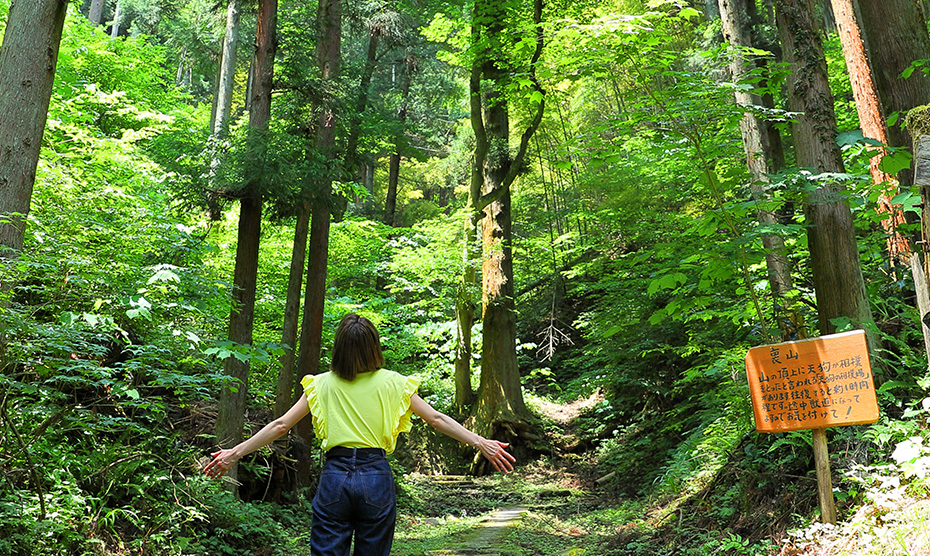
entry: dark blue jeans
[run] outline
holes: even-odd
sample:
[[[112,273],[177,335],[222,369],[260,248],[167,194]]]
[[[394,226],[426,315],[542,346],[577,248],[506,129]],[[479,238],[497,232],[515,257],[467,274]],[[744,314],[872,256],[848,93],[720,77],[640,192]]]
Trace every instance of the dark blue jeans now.
[[[353,533],[355,538],[354,556],[388,556],[392,545],[396,519],[396,498],[393,474],[387,460],[380,454],[329,457],[324,464],[317,492],[312,502],[313,516],[311,532],[311,556],[348,556]]]

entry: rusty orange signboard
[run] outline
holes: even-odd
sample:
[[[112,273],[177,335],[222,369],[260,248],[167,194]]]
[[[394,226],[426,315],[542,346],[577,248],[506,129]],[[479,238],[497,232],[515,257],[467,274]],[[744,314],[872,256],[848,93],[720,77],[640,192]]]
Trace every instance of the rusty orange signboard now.
[[[857,330],[805,340],[756,347],[751,349],[746,356],[746,365],[757,431],[762,432],[778,432],[870,423],[877,422],[879,414],[864,330]]]

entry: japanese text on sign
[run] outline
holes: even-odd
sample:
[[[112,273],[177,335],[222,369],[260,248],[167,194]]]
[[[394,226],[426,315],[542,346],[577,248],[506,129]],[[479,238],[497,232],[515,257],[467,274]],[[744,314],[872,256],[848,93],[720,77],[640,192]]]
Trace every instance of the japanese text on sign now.
[[[876,422],[878,418],[878,409],[864,331],[858,330],[806,340],[757,347],[750,350],[746,357],[746,367],[752,398],[756,427],[759,432],[779,432]]]

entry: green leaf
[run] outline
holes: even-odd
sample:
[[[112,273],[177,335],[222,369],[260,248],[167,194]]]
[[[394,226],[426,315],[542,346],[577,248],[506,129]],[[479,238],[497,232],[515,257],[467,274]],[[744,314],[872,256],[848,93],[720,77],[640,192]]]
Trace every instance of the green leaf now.
[[[167,269],[159,269],[147,282],[148,284],[152,284],[156,282],[180,282],[180,277],[176,273],[171,270]]]
[[[69,311],[65,311],[60,315],[59,319],[62,324],[70,326],[81,320],[81,316],[76,313]]]
[[[911,167],[912,154],[904,150],[894,152],[884,155],[879,164],[879,168],[888,174],[895,175],[900,171]]]
[[[880,394],[881,393],[897,388],[903,388],[908,389],[913,386],[901,381],[896,381],[892,380],[884,382],[877,390]]]

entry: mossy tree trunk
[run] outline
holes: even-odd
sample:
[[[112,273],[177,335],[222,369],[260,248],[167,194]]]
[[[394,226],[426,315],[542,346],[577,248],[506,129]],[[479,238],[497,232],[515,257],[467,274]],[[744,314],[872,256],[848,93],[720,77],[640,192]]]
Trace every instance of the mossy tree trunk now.
[[[253,181],[246,184],[240,202],[240,213],[233,287],[233,304],[230,319],[228,340],[251,346],[261,229],[261,221],[264,184]],[[255,141],[262,141],[270,121],[273,68],[276,46],[277,0],[260,0],[259,4],[253,70],[254,87],[249,118],[249,132]],[[224,371],[232,380],[221,389],[215,435],[218,443],[224,446],[232,446],[243,440],[244,410],[248,392],[249,363],[230,356],[225,363]],[[234,465],[227,474],[234,479],[237,475],[238,466]]]
[[[322,108],[317,124],[316,151],[326,159],[332,162],[327,173],[319,177],[312,195],[307,279],[298,360],[299,374],[318,374],[322,348],[322,333],[331,215],[333,207],[332,183],[337,171],[335,147],[336,122],[337,114],[331,104]],[[334,84],[339,76],[343,5],[340,0],[320,0],[318,12],[318,37],[316,56],[321,78],[325,83]],[[297,486],[308,487],[312,465],[308,448],[313,436],[311,419],[303,419],[294,429],[297,439]]]
[[[780,170],[778,156],[773,152],[767,123],[757,116],[755,111],[764,104],[760,97],[738,85],[749,76],[751,63],[743,53],[754,46],[751,36],[750,6],[751,0],[720,0],[719,4],[724,40],[730,44],[730,73],[735,86],[735,98],[737,105],[747,108],[740,122],[741,135],[748,168],[754,181],[751,187],[752,198],[762,207],[757,214],[761,224],[772,227],[778,223],[777,212],[772,208],[766,208],[766,203],[771,203],[770,195],[766,193],[765,184],[770,182],[768,176]],[[767,233],[761,236],[765,251],[769,285],[777,307],[781,307],[776,315],[785,340],[794,339],[789,332],[799,330],[798,321],[784,300],[793,285],[784,239],[777,234]]]
[[[538,127],[543,114],[542,90],[535,78],[534,69],[542,50],[543,40],[541,22],[542,0],[534,2],[534,20],[536,35],[536,49],[530,64],[531,80],[540,97],[533,120],[523,133],[516,153],[512,157],[509,145],[510,131],[508,101],[504,92],[510,73],[504,54],[508,52],[504,23],[507,19],[507,5],[489,0],[480,0],[474,4],[472,18],[472,41],[476,48],[470,81],[470,120],[477,139],[470,194],[471,225],[482,224],[482,317],[483,343],[480,384],[468,423],[481,434],[512,443],[527,427],[528,412],[524,404],[516,355],[516,328],[512,250],[512,225],[510,187],[523,163],[530,139]],[[459,307],[468,308],[467,303],[459,302]],[[467,324],[460,321],[460,332]],[[472,471],[483,472],[483,468],[477,467]],[[467,369],[457,369],[458,374]]]
[[[852,216],[842,185],[830,179],[824,179],[806,197],[804,206],[821,335],[837,332],[836,319],[848,319],[854,327],[865,329],[871,350],[880,347],[864,284]],[[845,171],[839,148],[836,141],[837,129],[832,97],[827,80],[827,71],[820,34],[809,0],[777,0],[776,5],[776,20],[786,60],[791,66],[787,85],[790,111],[800,114],[792,124],[796,159],[798,166],[825,173],[841,173]]]

